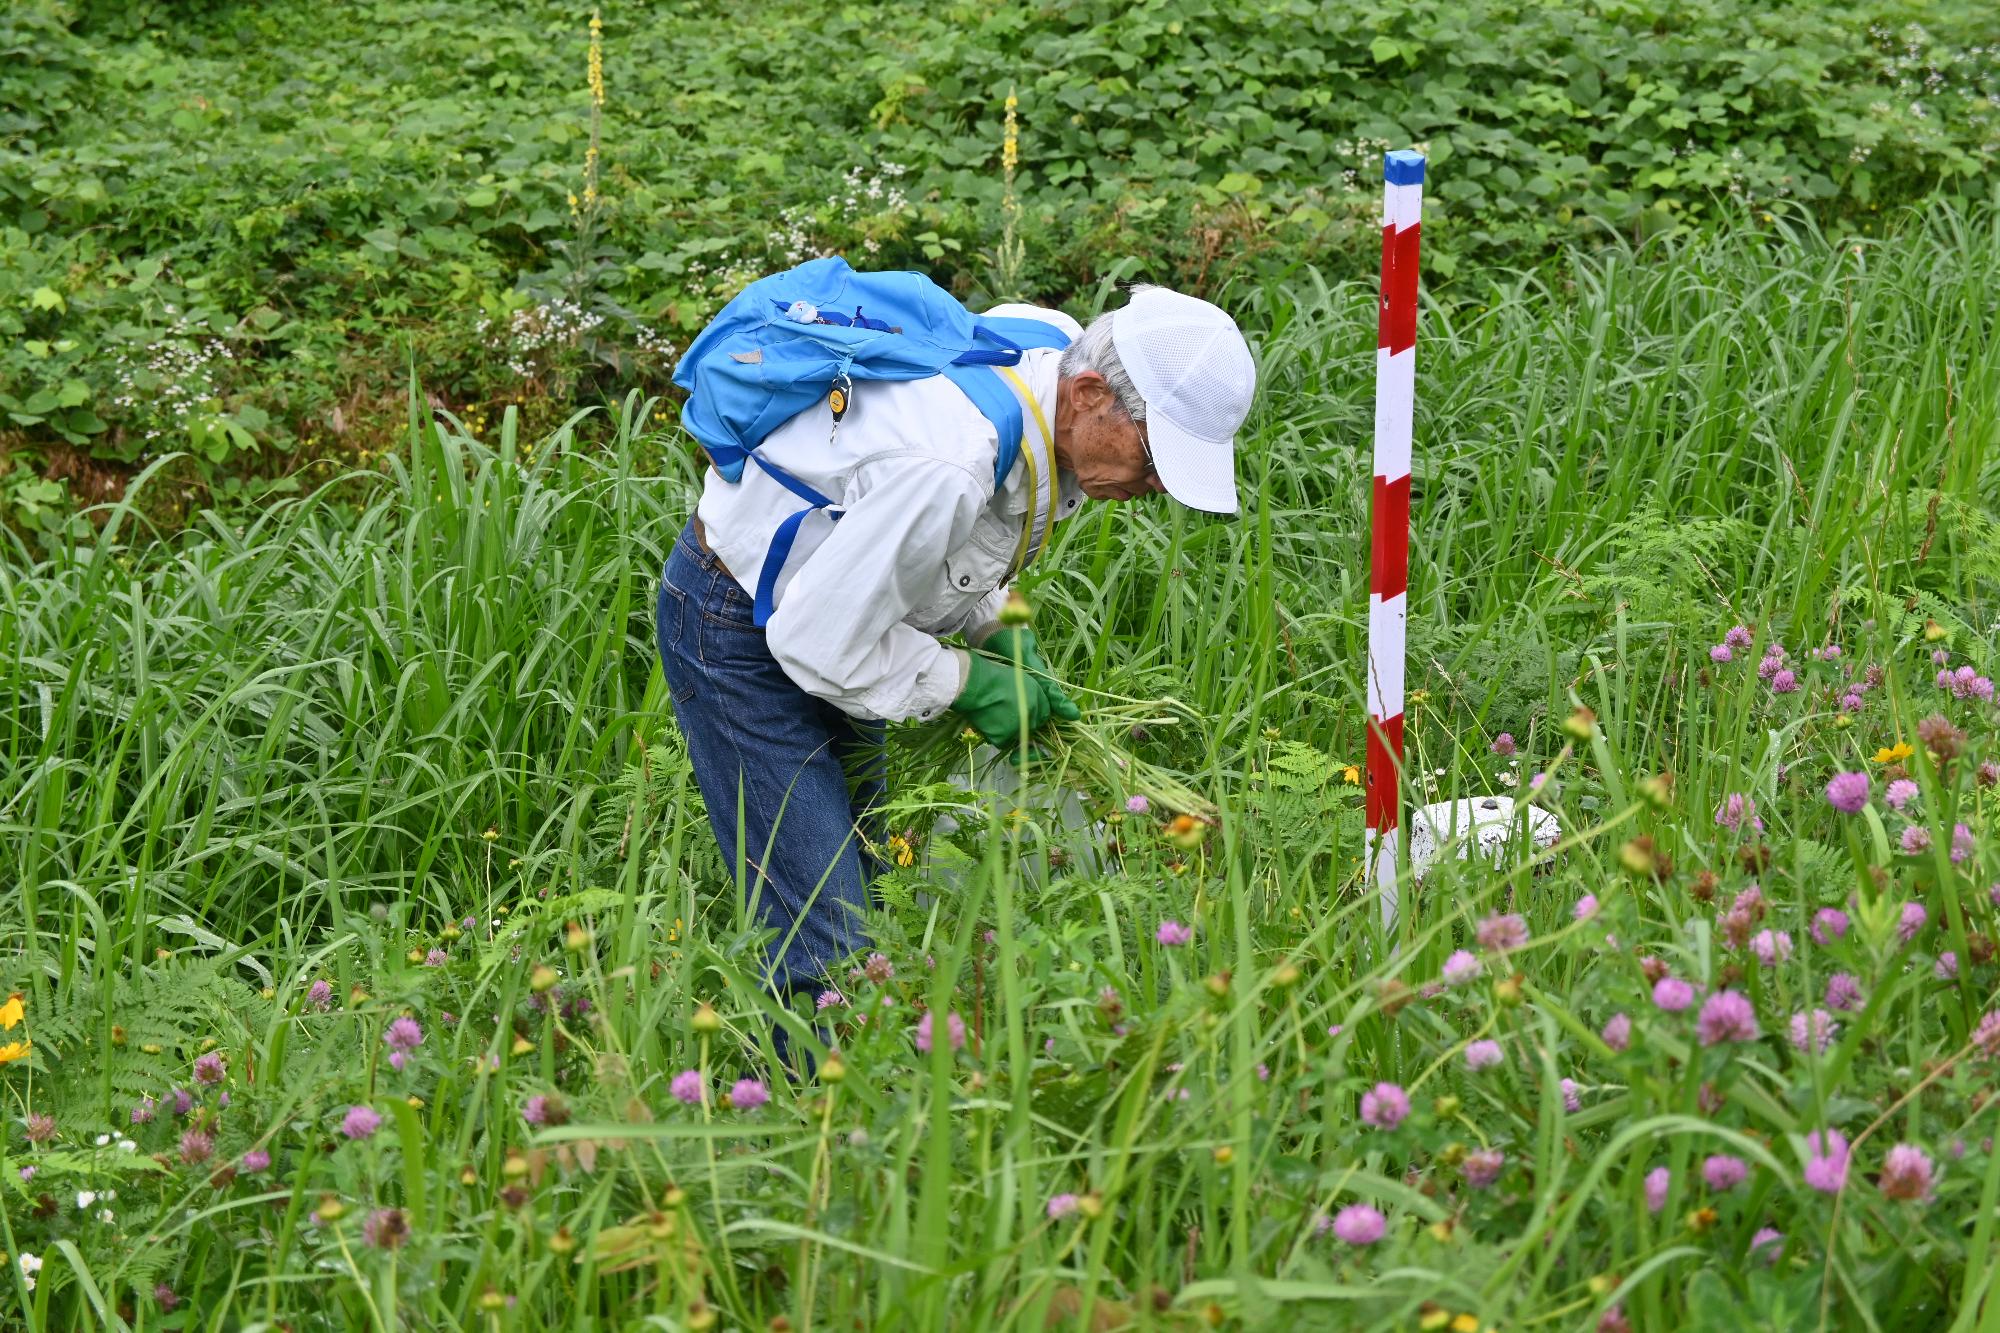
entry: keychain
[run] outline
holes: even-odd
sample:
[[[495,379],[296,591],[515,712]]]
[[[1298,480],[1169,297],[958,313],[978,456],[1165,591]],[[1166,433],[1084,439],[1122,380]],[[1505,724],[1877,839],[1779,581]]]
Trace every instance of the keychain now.
[[[834,383],[827,398],[832,418],[832,428],[829,434],[829,446],[833,441],[851,402],[852,384],[850,377],[844,371]]]

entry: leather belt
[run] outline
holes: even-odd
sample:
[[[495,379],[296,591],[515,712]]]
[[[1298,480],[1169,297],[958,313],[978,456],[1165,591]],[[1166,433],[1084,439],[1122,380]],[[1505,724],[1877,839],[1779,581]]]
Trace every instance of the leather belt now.
[[[734,576],[715,554],[706,537],[705,526],[697,514],[691,520],[693,530],[698,544],[703,552],[716,560],[717,564],[734,580]]]

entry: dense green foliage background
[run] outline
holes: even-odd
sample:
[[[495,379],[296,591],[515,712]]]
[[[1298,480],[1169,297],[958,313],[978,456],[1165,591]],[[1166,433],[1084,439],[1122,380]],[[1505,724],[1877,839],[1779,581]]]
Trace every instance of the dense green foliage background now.
[[[1935,191],[1985,196],[2000,135],[2000,48],[1984,3],[1456,3],[1332,5],[1303,0],[996,5],[915,3],[605,6],[601,207],[578,210],[588,133],[587,8],[540,3],[162,4],[25,2],[0,13],[0,442],[4,515],[29,525],[59,523],[67,485],[83,499],[109,498],[150,455],[192,446],[181,480],[195,492],[267,484],[307,457],[380,446],[399,424],[404,345],[437,398],[458,407],[529,401],[543,426],[602,393],[664,387],[673,351],[746,278],[827,249],[879,266],[924,266],[970,299],[1020,293],[1077,306],[1107,273],[1164,280],[1205,294],[1312,262],[1339,278],[1372,272],[1381,151],[1417,142],[1431,152],[1425,263],[1432,294],[1481,301],[1503,270],[1541,263],[1559,244],[1654,233],[1801,204],[1835,230],[1873,231],[1876,212]],[[1002,101],[1019,90],[1021,264],[996,269],[1002,222]]]

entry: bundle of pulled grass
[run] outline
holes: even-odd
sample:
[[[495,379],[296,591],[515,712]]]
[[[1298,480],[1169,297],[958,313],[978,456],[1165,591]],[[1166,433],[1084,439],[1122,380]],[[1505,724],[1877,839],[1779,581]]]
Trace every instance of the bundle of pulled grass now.
[[[1042,780],[1058,790],[1075,789],[1102,813],[1127,809],[1131,797],[1144,797],[1148,809],[1159,816],[1186,815],[1207,825],[1217,823],[1218,809],[1181,774],[1135,755],[1121,742],[1132,735],[1199,721],[1199,714],[1173,698],[1142,700],[1100,692],[1073,691],[1084,704],[1084,718],[1075,722],[1054,722],[1033,733],[1027,753],[992,751],[969,727],[950,717],[895,732],[899,743],[918,778],[933,780],[981,771],[980,749],[1019,768],[1024,784]]]

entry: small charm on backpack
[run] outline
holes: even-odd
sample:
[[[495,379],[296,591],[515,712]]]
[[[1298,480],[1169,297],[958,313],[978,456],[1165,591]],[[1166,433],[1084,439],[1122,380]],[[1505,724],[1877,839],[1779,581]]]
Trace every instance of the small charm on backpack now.
[[[830,390],[828,402],[834,424],[837,426],[843,418],[851,401],[852,386],[851,379],[843,374]]]

